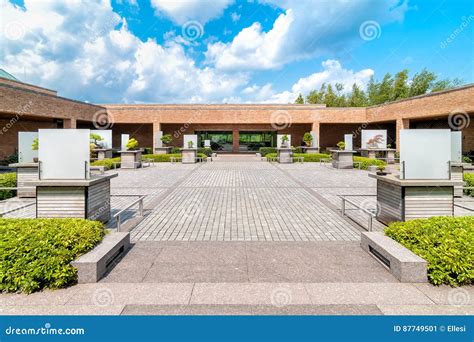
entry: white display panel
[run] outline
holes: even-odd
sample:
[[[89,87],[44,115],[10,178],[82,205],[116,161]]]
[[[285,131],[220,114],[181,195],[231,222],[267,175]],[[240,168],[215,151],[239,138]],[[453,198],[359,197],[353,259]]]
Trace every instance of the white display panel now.
[[[91,134],[95,134],[100,136],[104,139],[102,140],[97,142],[97,144],[99,144],[101,148],[107,149],[111,149],[112,147],[112,131],[110,130],[91,130]]]
[[[210,148],[211,146],[211,141],[209,140],[205,140],[204,143],[204,147],[206,147]]]
[[[130,135],[128,134],[122,134],[121,137],[121,150],[124,151],[128,149],[126,147],[128,142],[130,138]]]
[[[19,163],[30,163],[34,162],[34,158],[38,158],[38,150],[33,150],[32,147],[33,142],[38,136],[38,132],[18,132],[18,159]]]
[[[89,178],[90,142],[90,129],[39,129],[39,149],[40,175],[41,179],[85,179]]]
[[[451,161],[459,163],[462,162],[462,132],[460,131],[454,131],[452,132],[451,133]]]
[[[400,152],[401,174],[401,179],[449,179],[450,175],[449,166],[449,162],[451,159],[451,133],[449,129],[404,129],[400,131]]]
[[[318,141],[318,137],[316,132],[315,131],[311,131],[310,133],[313,138],[312,142],[312,146],[310,147],[319,147]]]
[[[188,143],[190,141],[194,142],[193,143],[193,148],[198,148],[198,136],[196,135],[184,135],[183,142],[183,147],[185,148],[189,148]]]
[[[161,131],[159,131],[155,133],[155,146],[156,148],[160,148],[163,147],[163,141],[162,143],[161,139],[163,136],[163,132]]]
[[[347,151],[352,151],[353,149],[353,135],[351,134],[346,134],[344,135],[345,149]]]
[[[286,135],[288,138],[288,147],[292,146],[291,145],[291,136],[290,134],[278,134],[277,137],[277,148],[281,148],[282,142],[282,137]]]
[[[368,149],[372,148],[377,149],[386,149],[387,147],[387,131],[385,130],[362,130],[361,135],[361,148],[364,149]]]

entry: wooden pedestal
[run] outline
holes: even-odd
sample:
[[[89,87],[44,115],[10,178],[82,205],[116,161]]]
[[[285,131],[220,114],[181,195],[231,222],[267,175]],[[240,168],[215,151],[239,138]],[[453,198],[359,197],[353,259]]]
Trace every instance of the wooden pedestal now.
[[[16,163],[8,165],[11,167],[16,168],[17,172],[17,196],[21,198],[32,198],[36,197],[36,187],[31,185],[30,182],[38,180],[38,163]]]
[[[156,147],[155,150],[155,154],[170,154],[172,149],[172,147]]]
[[[121,157],[121,166],[119,166],[123,169],[133,169],[141,167],[141,151],[137,150],[133,150],[135,151],[120,151]]]
[[[182,163],[185,164],[191,164],[196,163],[197,153],[198,150],[194,148],[190,149],[191,148],[183,148],[181,149],[182,155]]]
[[[334,168],[341,169],[353,169],[353,156],[355,152],[356,151],[346,150],[330,150],[330,151],[332,155],[332,165]]]
[[[97,159],[100,160],[112,158],[112,149],[96,149],[93,151],[97,152]]]
[[[292,163],[293,161],[293,152],[291,148],[278,148],[277,151],[277,159],[279,163],[287,164],[288,163]]]

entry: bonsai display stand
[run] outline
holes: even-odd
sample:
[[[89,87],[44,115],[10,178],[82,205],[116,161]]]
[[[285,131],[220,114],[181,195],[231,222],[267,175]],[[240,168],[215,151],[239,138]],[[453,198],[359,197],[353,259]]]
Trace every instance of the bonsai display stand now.
[[[353,169],[353,156],[355,152],[356,151],[348,150],[330,150],[330,151],[332,155],[332,165],[334,168],[341,169]]]
[[[154,152],[155,150],[155,154],[170,154],[172,149],[171,145],[170,147],[155,147]]]
[[[92,175],[90,179],[78,180],[39,180],[30,183],[36,187],[36,218],[81,218],[100,221],[106,223],[110,218],[110,179],[118,176],[116,173],[106,175]]]
[[[307,152],[305,153],[311,154],[315,154],[319,153],[319,147],[303,147],[301,148]]]
[[[457,197],[462,197],[463,195],[463,189],[464,179],[463,175],[464,173],[464,169],[471,165],[466,163],[461,163],[451,162],[450,165],[450,170],[451,180],[456,181],[460,183],[460,185],[456,185],[454,188],[454,196]]]
[[[140,150],[126,150],[124,151],[119,151],[121,156],[121,166],[119,166],[123,169],[133,169],[140,168],[142,163],[141,161],[141,157],[142,153]]]
[[[396,221],[406,221],[419,218],[428,218],[434,216],[454,216],[454,187],[461,182],[450,180],[401,180],[398,176],[390,175],[382,176],[374,174],[369,174],[369,177],[377,179],[377,209],[376,219],[386,224]]]
[[[181,149],[182,155],[182,163],[185,164],[192,164],[196,163],[197,157],[197,151],[199,151],[195,148],[183,148]]]
[[[284,164],[293,163],[293,150],[290,148],[277,148],[277,161],[280,163]]]
[[[395,162],[395,155],[396,149],[392,149],[388,148],[384,149],[372,148],[369,148],[365,149],[359,149],[359,153],[360,152],[362,157],[364,157],[372,159],[377,159],[377,154],[382,154],[382,155],[381,159],[385,160],[388,164],[394,164]]]
[[[17,182],[17,196],[21,198],[32,198],[36,197],[36,187],[31,185],[30,182],[38,180],[38,163],[32,163],[18,163],[10,164],[9,167],[16,168]]]
[[[100,160],[112,158],[112,149],[94,149],[94,153],[95,151],[97,154],[97,159]]]

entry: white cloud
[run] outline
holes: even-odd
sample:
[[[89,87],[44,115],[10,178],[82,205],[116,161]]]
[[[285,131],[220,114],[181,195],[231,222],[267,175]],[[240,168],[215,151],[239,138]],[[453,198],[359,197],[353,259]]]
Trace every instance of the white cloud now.
[[[235,12],[232,12],[231,15],[231,20],[234,22],[236,22],[240,20],[241,16],[241,15]]]
[[[126,21],[113,11],[108,1],[89,2],[86,11],[80,2],[66,2],[25,0],[25,9],[13,5],[5,0],[0,0],[2,12],[2,25],[0,33],[2,44],[1,64],[4,69],[26,82],[55,89],[63,96],[100,103],[107,102],[221,102],[223,98],[229,98],[235,93],[237,88],[247,84],[247,75],[239,73],[228,75],[209,67],[201,68],[195,65],[194,60],[187,56],[183,45],[172,41],[163,46],[150,39],[144,42],[129,31]],[[13,40],[15,32],[25,33],[21,39]]]
[[[269,31],[265,32],[258,21],[244,29],[229,43],[218,42],[213,44],[208,44],[208,50],[206,56],[208,63],[224,70],[238,70],[273,69],[293,61],[325,54],[335,54],[350,48],[353,44],[366,42],[358,35],[361,24],[369,20],[376,21],[381,25],[391,22],[402,20],[408,7],[407,3],[396,0],[381,1],[377,0],[362,0],[358,1],[338,0],[317,2],[296,0],[262,0],[261,2],[284,9],[284,13],[280,14]]]
[[[162,13],[178,24],[181,25],[191,20],[195,20],[200,22],[203,25],[212,19],[220,16],[223,12],[234,0],[213,0],[209,1],[195,0],[151,0],[151,4],[158,14]]]
[[[246,100],[251,102],[272,103],[293,103],[299,94],[307,95],[311,91],[320,88],[323,83],[330,84],[340,83],[344,85],[344,91],[349,93],[354,83],[364,89],[370,78],[375,72],[371,69],[363,69],[359,71],[355,71],[343,68],[339,61],[333,60],[327,60],[321,63],[323,70],[314,73],[306,77],[300,78],[291,88],[291,90],[287,90],[280,92],[275,92],[272,88],[272,84],[266,84],[261,87],[255,85],[246,88],[241,92],[248,96]]]

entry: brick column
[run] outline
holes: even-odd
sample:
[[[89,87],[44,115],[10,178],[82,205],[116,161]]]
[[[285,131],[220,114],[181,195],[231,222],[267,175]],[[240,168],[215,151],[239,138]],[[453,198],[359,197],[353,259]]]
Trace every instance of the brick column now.
[[[320,147],[321,145],[320,127],[320,122],[313,122],[312,125],[311,131],[314,132],[316,132],[317,140],[318,145],[316,146]]]
[[[397,151],[400,151],[400,130],[403,129],[409,129],[410,124],[410,120],[408,119],[404,119],[400,118],[396,120],[396,147]]]
[[[232,150],[234,153],[238,153],[239,151],[239,133],[238,126],[233,126],[233,145]]]
[[[70,118],[72,119],[64,119],[63,122],[63,128],[66,129],[73,129],[77,128],[77,122],[75,118]]]
[[[156,139],[155,139],[157,132],[161,131],[161,123],[159,122],[153,122],[153,138],[152,136],[153,142],[153,154],[157,146],[155,146],[156,144]]]

